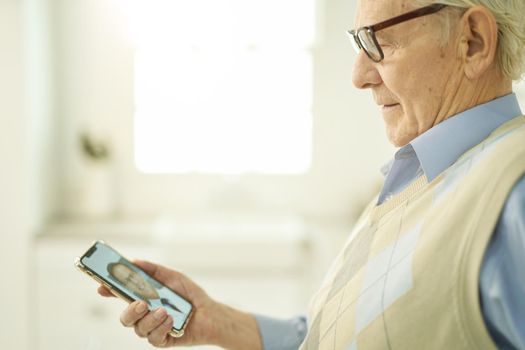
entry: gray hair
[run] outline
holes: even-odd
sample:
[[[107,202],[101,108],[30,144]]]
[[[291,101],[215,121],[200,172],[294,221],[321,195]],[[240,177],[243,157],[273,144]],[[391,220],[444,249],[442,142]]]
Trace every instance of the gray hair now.
[[[513,80],[520,80],[525,72],[525,22],[523,19],[525,15],[525,0],[441,0],[437,1],[433,0],[415,0],[416,4],[423,6],[435,3],[439,3],[448,5],[465,10],[471,7],[481,5],[488,9],[495,17],[498,27],[498,40],[497,63],[500,70],[505,76]],[[445,16],[443,25],[444,31],[444,35],[448,38],[452,28],[452,22]]]

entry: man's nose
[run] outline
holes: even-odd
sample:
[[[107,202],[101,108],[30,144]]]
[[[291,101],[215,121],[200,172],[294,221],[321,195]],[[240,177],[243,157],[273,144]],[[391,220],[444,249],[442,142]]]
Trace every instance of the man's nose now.
[[[364,89],[372,87],[381,84],[382,80],[380,75],[377,69],[377,63],[373,62],[366,54],[362,49],[360,51],[354,64],[352,78],[353,83],[356,88],[360,89]]]

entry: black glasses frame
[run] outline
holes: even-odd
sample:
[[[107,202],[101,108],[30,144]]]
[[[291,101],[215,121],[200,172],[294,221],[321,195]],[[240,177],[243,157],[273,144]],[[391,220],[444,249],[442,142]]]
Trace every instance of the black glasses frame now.
[[[361,49],[363,49],[369,58],[375,62],[381,62],[384,58],[384,54],[376,38],[375,32],[409,20],[428,15],[433,14],[448,6],[445,4],[432,4],[392,18],[370,26],[366,26],[359,28],[356,30],[348,30],[347,33],[353,42],[357,52]],[[374,58],[372,54],[363,45],[359,36],[364,30],[372,40],[379,54],[380,58]]]

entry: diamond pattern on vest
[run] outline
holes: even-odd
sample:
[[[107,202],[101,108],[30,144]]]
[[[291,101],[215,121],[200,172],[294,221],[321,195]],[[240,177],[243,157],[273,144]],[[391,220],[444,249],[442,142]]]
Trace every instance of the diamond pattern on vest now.
[[[386,309],[413,287],[412,268],[412,260],[414,251],[422,229],[422,221],[414,227],[401,235],[372,258],[369,257],[373,240],[377,232],[377,228],[366,227],[361,230],[346,248],[342,256],[345,262],[337,273],[325,303],[325,308],[317,314],[311,326],[310,331],[301,349],[318,349],[321,343],[325,342],[327,336],[335,338],[328,348],[338,349],[337,331],[344,333],[343,336],[354,335],[351,342],[344,347],[350,349],[358,349],[355,339],[360,332],[378,320],[382,323],[381,316]],[[361,269],[362,279],[359,285],[360,292],[352,297],[346,288]],[[334,328],[339,320],[347,316],[346,312],[350,307],[355,309],[352,313],[355,317],[352,322],[344,322],[348,325],[339,330]],[[332,320],[323,327],[324,316]],[[385,340],[388,341],[387,331],[385,326]],[[333,308],[334,304],[338,305],[334,315]]]
[[[360,269],[364,267],[369,255],[371,243],[377,229],[365,226],[355,236],[353,240],[346,246],[342,256],[345,263],[338,272],[332,283],[330,291],[326,300],[331,300],[356,274]],[[316,316],[311,326],[307,337],[303,345],[302,349],[317,349],[322,336],[320,329],[323,312],[319,312]]]
[[[344,261],[346,262],[334,279],[328,298],[329,299],[333,298],[346,284],[350,280],[354,277],[357,272],[364,266],[368,259],[370,248],[376,232],[376,228],[370,228],[366,227],[359,232],[359,233],[351,243],[346,248],[343,254]]]

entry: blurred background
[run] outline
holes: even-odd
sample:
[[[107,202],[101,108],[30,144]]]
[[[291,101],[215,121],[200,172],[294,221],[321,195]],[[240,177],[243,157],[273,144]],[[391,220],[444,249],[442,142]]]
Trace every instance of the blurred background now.
[[[74,269],[73,262],[96,239],[103,239],[129,258],[151,259],[186,272],[215,298],[244,310],[288,318],[307,311],[308,302],[363,207],[381,186],[380,168],[395,151],[385,139],[381,118],[369,92],[356,90],[350,82],[354,55],[344,32],[353,24],[355,1],[341,0],[0,0],[0,215],[0,260],[2,268],[0,343],[2,349],[147,349],[151,348],[117,321],[125,303],[101,298],[96,294],[96,283]]]

